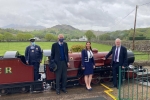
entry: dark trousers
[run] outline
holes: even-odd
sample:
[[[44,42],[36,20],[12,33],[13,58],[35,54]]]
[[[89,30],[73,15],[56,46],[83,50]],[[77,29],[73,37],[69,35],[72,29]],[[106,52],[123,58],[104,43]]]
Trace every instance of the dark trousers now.
[[[60,79],[61,81],[61,86],[62,90],[66,90],[66,86],[67,76],[67,66],[65,61],[59,61],[57,64],[57,69],[55,73],[56,75],[56,91],[59,91],[60,89]]]
[[[118,87],[119,81],[117,83],[117,75],[118,73],[118,78],[119,78],[119,68],[120,66],[122,70],[122,66],[119,65],[119,63],[113,63],[112,67],[113,75],[113,84],[116,88],[117,85]],[[121,84],[122,82],[122,72],[121,74]],[[119,80],[119,79],[118,79],[118,80]]]
[[[38,62],[29,62],[31,63],[29,64],[34,66],[34,79],[36,82],[39,78],[39,69],[40,63]]]

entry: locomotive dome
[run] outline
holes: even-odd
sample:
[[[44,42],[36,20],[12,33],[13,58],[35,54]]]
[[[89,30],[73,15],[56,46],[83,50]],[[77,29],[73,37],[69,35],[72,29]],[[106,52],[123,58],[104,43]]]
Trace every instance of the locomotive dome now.
[[[98,49],[94,48],[92,50],[93,53],[98,53]]]

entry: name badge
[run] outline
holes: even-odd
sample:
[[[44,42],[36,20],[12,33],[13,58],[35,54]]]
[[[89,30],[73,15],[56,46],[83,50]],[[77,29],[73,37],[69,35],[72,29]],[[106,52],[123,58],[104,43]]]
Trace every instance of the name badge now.
[[[34,52],[34,50],[31,51]]]

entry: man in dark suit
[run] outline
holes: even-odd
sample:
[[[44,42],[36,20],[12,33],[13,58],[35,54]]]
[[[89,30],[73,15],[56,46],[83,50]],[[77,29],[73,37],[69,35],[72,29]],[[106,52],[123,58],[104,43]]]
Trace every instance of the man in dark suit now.
[[[127,49],[123,46],[121,45],[121,41],[118,37],[115,41],[115,46],[113,46],[111,50],[106,56],[104,59],[105,61],[111,54],[112,56],[112,61],[111,62],[113,74],[113,87],[114,87],[118,88],[117,81],[117,75],[119,71],[119,67],[122,67],[123,68],[127,66]],[[122,79],[121,77],[121,81],[122,83]]]
[[[67,73],[67,67],[71,65],[69,64],[68,51],[68,46],[66,42],[64,42],[64,36],[61,34],[59,34],[58,37],[58,42],[57,42],[52,45],[51,52],[51,60],[55,60],[53,61],[55,62],[57,66],[57,70],[55,71],[56,77],[56,94],[58,94],[59,96],[60,92],[60,81],[61,79],[61,83],[62,87],[61,87],[63,92],[66,93],[67,93],[66,89]]]

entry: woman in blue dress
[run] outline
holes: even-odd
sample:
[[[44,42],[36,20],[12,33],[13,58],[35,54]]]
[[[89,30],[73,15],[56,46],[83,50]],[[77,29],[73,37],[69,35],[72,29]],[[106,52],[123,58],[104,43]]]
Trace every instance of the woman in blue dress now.
[[[91,83],[93,72],[94,67],[95,69],[95,64],[94,60],[91,46],[91,42],[86,42],[86,46],[84,50],[83,49],[81,53],[82,55],[81,54],[82,60],[82,68],[84,71],[84,78],[87,90],[92,90]]]

